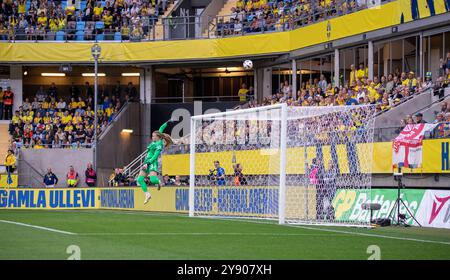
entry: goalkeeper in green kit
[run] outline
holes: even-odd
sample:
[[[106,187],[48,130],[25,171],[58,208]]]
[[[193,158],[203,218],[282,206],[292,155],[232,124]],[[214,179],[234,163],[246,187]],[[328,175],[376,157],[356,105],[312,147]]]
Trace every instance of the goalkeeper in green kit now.
[[[147,155],[144,161],[144,163],[137,179],[137,183],[142,189],[145,193],[145,199],[144,204],[148,203],[151,197],[150,193],[148,190],[145,178],[149,176],[150,183],[158,187],[158,191],[160,188],[160,181],[157,176],[158,170],[158,159],[163,149],[169,147],[173,142],[172,138],[167,134],[163,133],[164,130],[169,122],[174,122],[171,120],[169,120],[160,127],[159,130],[152,132],[152,142],[148,145],[147,150]]]

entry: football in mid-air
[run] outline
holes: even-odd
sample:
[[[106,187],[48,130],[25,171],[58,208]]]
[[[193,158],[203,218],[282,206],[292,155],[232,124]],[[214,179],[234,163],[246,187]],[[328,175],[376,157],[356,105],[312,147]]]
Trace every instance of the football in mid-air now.
[[[244,69],[249,70],[253,68],[253,62],[250,60],[245,60],[243,63],[243,65]]]

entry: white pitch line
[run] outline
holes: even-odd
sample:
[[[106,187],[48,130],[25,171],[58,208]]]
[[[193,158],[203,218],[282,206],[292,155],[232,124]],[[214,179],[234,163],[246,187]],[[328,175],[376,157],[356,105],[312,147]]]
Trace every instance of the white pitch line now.
[[[305,229],[319,231],[329,232],[345,234],[364,236],[380,238],[388,239],[392,239],[406,241],[410,241],[426,243],[433,243],[437,244],[450,245],[450,242],[440,241],[430,240],[411,238],[403,237],[399,237],[384,235],[365,233],[340,230],[327,229],[321,228],[317,228],[305,226],[295,225],[286,225],[292,227]]]
[[[75,233],[69,232],[46,227],[39,226],[23,223],[12,221],[4,220],[0,220],[0,222],[17,225],[39,229],[48,231],[58,233],[69,235],[78,235]]]
[[[107,233],[99,232],[97,233],[80,233],[77,235],[84,236],[98,236],[131,235],[137,235],[160,236],[203,236],[208,235],[231,236],[313,236],[317,237],[321,236],[325,237],[334,236],[346,236],[343,234],[317,234],[285,233],[246,233],[232,232],[228,233],[214,232],[163,232],[152,233],[150,232],[132,233],[134,232],[126,233]]]
[[[284,226],[320,231],[329,232],[352,235],[374,237],[379,238],[399,240],[415,242],[428,243],[441,244],[446,245],[450,245],[450,242],[430,240],[412,238],[402,237],[398,237],[385,235],[365,233],[348,231],[319,228],[297,225],[284,224]],[[141,215],[156,216],[174,216],[179,217],[192,218],[185,214],[163,213],[147,213],[135,211],[123,211],[111,210],[109,211],[105,211],[106,214],[108,212],[116,214]],[[252,220],[248,219],[236,218],[231,219],[229,218],[215,218],[214,220],[241,222],[261,224],[267,224],[276,225],[276,223],[264,220]],[[86,210],[79,213],[99,213],[102,211],[92,211]],[[71,212],[73,211],[67,210],[66,212]],[[199,218],[198,216],[194,218]]]

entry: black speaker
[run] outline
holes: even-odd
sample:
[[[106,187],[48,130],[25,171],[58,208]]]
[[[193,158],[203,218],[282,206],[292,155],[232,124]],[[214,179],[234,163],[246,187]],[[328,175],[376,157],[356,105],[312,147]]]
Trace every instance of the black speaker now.
[[[389,226],[391,225],[391,219],[387,218],[379,218],[375,220],[374,219],[374,223],[382,227]]]

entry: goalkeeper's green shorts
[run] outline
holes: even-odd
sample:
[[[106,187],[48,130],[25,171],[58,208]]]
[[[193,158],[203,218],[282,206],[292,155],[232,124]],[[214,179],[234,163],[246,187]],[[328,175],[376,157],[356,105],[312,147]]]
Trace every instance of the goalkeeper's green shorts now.
[[[158,172],[158,164],[156,161],[155,163],[151,163],[147,164],[147,169],[144,171],[147,173],[149,173],[153,171],[156,172]]]

